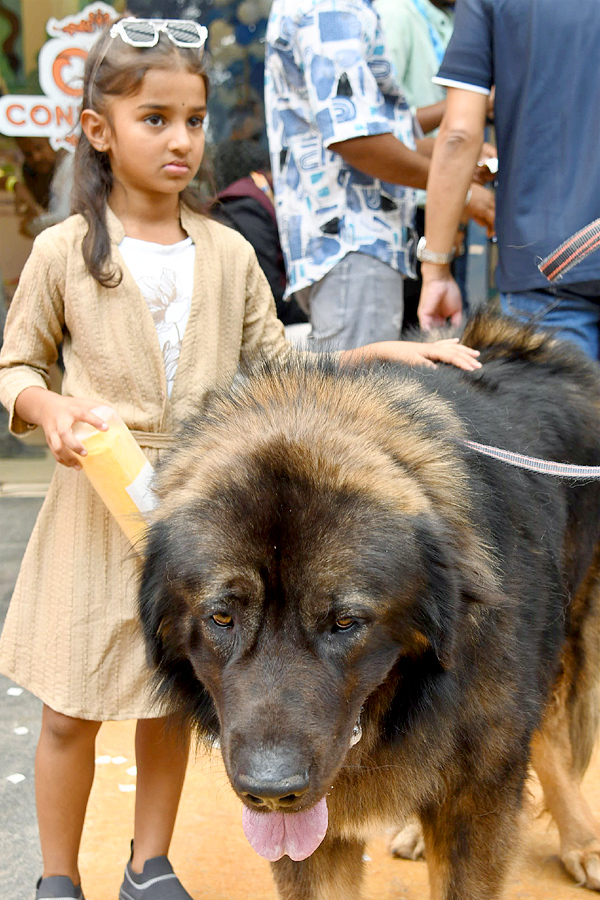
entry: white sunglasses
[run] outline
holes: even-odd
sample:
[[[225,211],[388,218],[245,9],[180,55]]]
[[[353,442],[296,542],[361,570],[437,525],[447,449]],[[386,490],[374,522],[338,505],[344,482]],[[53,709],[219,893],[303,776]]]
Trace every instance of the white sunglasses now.
[[[158,43],[161,33],[165,33],[172,43],[179,47],[185,47],[193,49],[202,49],[208,36],[208,30],[197,22],[190,20],[176,20],[148,19],[132,17],[128,17],[118,21],[110,27],[110,38],[120,37],[124,42],[133,47],[148,48],[153,47]]]

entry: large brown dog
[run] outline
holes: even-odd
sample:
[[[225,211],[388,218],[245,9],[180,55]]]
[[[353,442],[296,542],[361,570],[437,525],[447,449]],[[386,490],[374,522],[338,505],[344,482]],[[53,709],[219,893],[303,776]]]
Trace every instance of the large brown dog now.
[[[572,482],[524,471],[481,455],[461,443],[465,438],[542,458],[583,465],[600,464],[600,376],[597,368],[564,345],[516,327],[509,320],[484,318],[469,325],[464,340],[482,351],[483,369],[467,374],[448,367],[419,371],[397,366],[345,371],[333,362],[295,362],[283,368],[265,367],[230,390],[211,397],[159,474],[160,509],[150,533],[141,592],[141,612],[146,638],[163,690],[204,736],[218,735],[231,784],[244,803],[244,827],[251,844],[271,861],[281,897],[287,900],[357,900],[365,839],[374,827],[399,825],[415,814],[423,826],[433,899],[492,900],[500,896],[518,836],[523,787],[532,761],[560,830],[562,858],[571,872],[589,887],[600,889],[600,831],[578,789],[597,730],[600,623],[600,482]]]

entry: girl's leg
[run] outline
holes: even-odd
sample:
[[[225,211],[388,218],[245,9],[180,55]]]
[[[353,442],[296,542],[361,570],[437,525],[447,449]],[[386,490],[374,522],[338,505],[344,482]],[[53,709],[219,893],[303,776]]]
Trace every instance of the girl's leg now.
[[[36,802],[44,871],[42,877],[57,876],[68,876],[77,886],[80,882],[78,866],[78,855],[86,808],[94,776],[95,756],[95,740],[101,723],[72,718],[61,714],[44,705],[41,732],[37,748],[35,764]]]
[[[133,855],[130,865],[134,873],[141,874],[146,860],[159,856],[167,855],[173,831],[189,753],[189,735],[166,718],[138,720],[136,731],[136,751],[137,779]]]

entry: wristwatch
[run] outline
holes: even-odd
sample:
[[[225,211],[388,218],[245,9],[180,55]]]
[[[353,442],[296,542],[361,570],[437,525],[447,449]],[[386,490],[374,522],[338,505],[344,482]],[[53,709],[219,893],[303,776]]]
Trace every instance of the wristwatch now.
[[[448,265],[454,258],[457,247],[453,247],[449,253],[438,253],[428,250],[426,244],[426,239],[423,235],[420,239],[417,245],[416,255],[419,262],[431,263],[439,265]]]

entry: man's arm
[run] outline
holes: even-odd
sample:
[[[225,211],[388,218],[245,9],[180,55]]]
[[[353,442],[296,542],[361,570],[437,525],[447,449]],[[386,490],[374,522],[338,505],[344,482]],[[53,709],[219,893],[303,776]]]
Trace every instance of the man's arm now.
[[[416,148],[419,153],[426,156],[431,159],[432,154],[435,143],[435,139],[430,137],[425,137],[416,139]]]
[[[426,135],[438,128],[445,112],[446,106],[446,100],[444,99],[434,104],[416,109],[416,117],[423,131]]]
[[[459,88],[448,88],[447,106],[432,157],[427,188],[425,237],[428,251],[445,254],[451,251],[460,220],[464,214],[465,197],[472,181],[473,172],[483,143],[488,99],[486,94]],[[424,329],[443,324],[448,317],[455,323],[459,322],[462,305],[459,289],[451,275],[449,265],[422,263],[423,284],[418,311],[419,322]]]
[[[370,176],[388,182],[414,188],[426,188],[430,160],[424,155],[408,147],[389,132],[377,135],[363,136],[331,144],[329,149],[339,154],[348,164]]]
[[[431,161],[425,153],[410,149],[389,132],[384,134],[359,137],[331,144],[329,149],[340,154],[346,162],[364,173],[380,180],[415,188],[427,188]],[[475,168],[473,164],[462,199],[459,218],[465,215],[492,231],[494,219],[494,195],[479,185],[470,183]],[[433,142],[430,138],[417,142],[426,151]],[[469,188],[471,192],[471,202],[465,207],[465,201]]]

